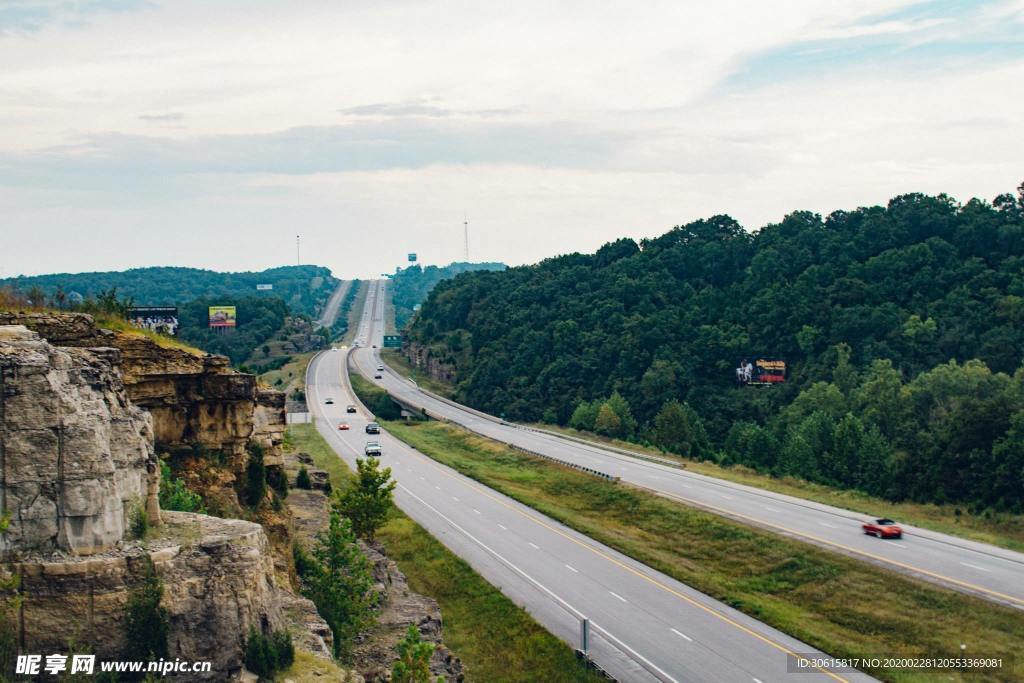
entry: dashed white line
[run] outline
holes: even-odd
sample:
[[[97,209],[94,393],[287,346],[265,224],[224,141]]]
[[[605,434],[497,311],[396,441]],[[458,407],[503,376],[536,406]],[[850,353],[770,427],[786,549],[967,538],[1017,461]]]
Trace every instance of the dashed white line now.
[[[457,497],[453,496],[452,499],[456,502],[460,502],[460,499]]]
[[[440,490],[440,486],[436,485],[435,484],[435,489],[438,490]]]
[[[728,500],[734,500],[736,499],[732,496],[722,493],[719,492],[718,495]]]
[[[761,683],[763,682],[759,679],[755,677],[754,677],[751,679],[755,682],[753,683]]]
[[[835,529],[839,527],[836,526],[828,523],[822,522],[819,521],[818,524],[822,526]]]
[[[612,591],[608,591],[612,596],[625,603],[629,602],[624,598],[616,593]]]
[[[425,477],[421,476],[418,478],[422,481],[425,481]]]
[[[565,567],[575,573],[579,573],[579,570],[575,569],[575,568],[568,564],[565,564]]]
[[[674,628],[669,629],[677,635],[681,637],[690,642],[692,642],[692,638],[691,638],[685,634],[679,631]]]
[[[528,542],[530,546],[534,548],[539,550],[539,546],[531,542]]]
[[[767,506],[764,506],[764,509],[771,512],[775,512],[777,513],[781,511],[779,509]]]
[[[479,510],[475,508],[473,508],[473,512],[479,515],[480,514],[481,514]]]
[[[498,526],[503,530],[507,531],[507,527],[499,523]]]
[[[987,572],[992,571],[989,569],[961,561],[959,564],[963,566],[975,569],[980,571]]]

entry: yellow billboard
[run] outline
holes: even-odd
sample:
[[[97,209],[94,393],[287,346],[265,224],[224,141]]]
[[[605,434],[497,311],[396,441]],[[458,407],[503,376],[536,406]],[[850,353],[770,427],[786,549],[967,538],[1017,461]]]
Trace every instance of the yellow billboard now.
[[[236,326],[236,306],[210,306],[208,310],[209,316],[209,328],[225,328],[230,327],[232,328]]]

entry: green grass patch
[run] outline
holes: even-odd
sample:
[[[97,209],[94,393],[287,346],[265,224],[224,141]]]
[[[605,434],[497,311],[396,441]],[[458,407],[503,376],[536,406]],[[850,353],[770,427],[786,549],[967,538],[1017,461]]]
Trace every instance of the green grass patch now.
[[[874,517],[888,517],[923,528],[1014,550],[1024,553],[1024,516],[1005,513],[972,514],[959,506],[906,502],[892,502],[857,491],[847,490],[810,482],[794,477],[773,477],[743,466],[725,467],[709,462],[684,459],[659,449],[548,424],[535,424],[539,428],[555,431],[591,441],[638,452],[676,459],[684,463],[689,471],[762,489],[855,511]]]
[[[411,589],[438,600],[444,620],[444,641],[463,662],[468,681],[544,682],[596,682],[604,680],[578,662],[571,648],[553,635],[422,528],[398,509],[393,507],[385,526],[378,530],[377,537],[385,545],[388,555],[407,577]],[[311,454],[317,467],[328,472],[334,490],[343,490],[352,475],[346,464],[337,456],[311,423],[289,426],[287,438],[292,447]],[[352,375],[353,383],[363,378]]]
[[[842,657],[961,657],[961,642],[972,656],[1003,657],[1004,669],[985,676],[986,680],[1022,680],[1024,665],[1019,656],[1024,637],[1024,613],[917,581],[851,558],[829,552],[664,499],[626,485],[612,483],[526,455],[452,425],[435,422],[413,424],[385,423],[388,430],[425,454],[572,527],[585,534],[832,655]],[[934,673],[876,669],[869,673],[893,681],[935,680]],[[979,675],[951,673],[942,680],[978,680]]]

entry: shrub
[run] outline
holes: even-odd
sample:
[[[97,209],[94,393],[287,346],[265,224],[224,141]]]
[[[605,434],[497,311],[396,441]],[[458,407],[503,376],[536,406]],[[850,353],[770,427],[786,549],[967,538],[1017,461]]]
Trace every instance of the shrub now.
[[[167,461],[160,460],[161,474],[159,496],[159,502],[162,510],[206,513],[202,498],[199,494],[188,489],[182,479],[173,476]]]
[[[245,486],[245,500],[250,507],[256,507],[266,494],[266,471],[264,463],[264,451],[261,445],[255,442],[250,442],[247,448],[249,455],[249,460],[246,471]]]
[[[142,581],[131,590],[125,610],[126,659],[146,660],[168,657],[168,642],[169,620],[168,611],[161,605],[163,586],[148,555],[144,555],[145,568]]]
[[[284,630],[272,632],[269,636],[265,635],[258,631],[254,627],[250,627],[245,648],[245,665],[248,670],[258,676],[260,680],[272,680],[274,673],[287,669],[294,661],[294,646],[290,634]]]
[[[303,465],[299,470],[296,479],[296,487],[302,489],[308,490],[312,488],[311,480],[307,468]]]

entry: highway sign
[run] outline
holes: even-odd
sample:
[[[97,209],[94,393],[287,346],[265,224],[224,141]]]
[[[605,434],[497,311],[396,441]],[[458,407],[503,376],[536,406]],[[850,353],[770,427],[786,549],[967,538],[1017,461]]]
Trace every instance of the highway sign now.
[[[383,340],[383,348],[401,348],[401,335],[384,335]]]

